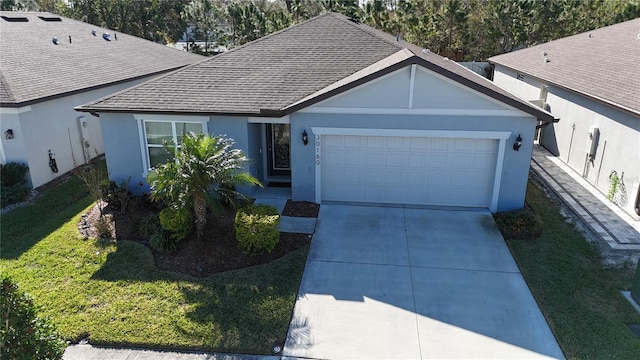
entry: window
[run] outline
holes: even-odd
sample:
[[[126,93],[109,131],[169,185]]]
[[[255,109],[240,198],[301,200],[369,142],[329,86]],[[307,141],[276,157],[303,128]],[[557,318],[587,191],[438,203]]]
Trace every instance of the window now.
[[[149,168],[165,163],[171,159],[172,155],[167,152],[164,147],[165,142],[173,142],[177,148],[179,148],[185,134],[191,132],[200,134],[205,132],[204,123],[200,122],[187,122],[165,121],[148,121],[144,120],[144,125],[146,148],[147,163]]]

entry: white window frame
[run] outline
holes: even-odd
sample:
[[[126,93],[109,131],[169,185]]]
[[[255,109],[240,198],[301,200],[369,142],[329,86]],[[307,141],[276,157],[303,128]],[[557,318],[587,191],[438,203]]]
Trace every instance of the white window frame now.
[[[136,114],[134,117],[138,123],[138,128],[140,148],[143,165],[143,170],[142,175],[145,179],[149,173],[150,167],[150,161],[148,149],[151,147],[163,147],[163,145],[157,144],[148,144],[145,123],[148,122],[162,122],[171,123],[172,127],[172,139],[177,145],[177,140],[176,123],[197,123],[201,124],[203,133],[208,134],[208,125],[209,117],[184,116],[162,115],[140,115]]]

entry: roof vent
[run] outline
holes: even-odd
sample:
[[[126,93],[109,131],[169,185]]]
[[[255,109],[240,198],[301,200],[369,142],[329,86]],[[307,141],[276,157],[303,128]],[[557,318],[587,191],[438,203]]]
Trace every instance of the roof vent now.
[[[542,54],[543,57],[546,57],[548,55],[546,51],[543,51]]]
[[[63,20],[59,17],[53,17],[37,16],[42,20],[48,22],[60,22]]]
[[[59,41],[57,37],[53,37],[52,41],[54,45],[58,45],[59,43]]]
[[[17,17],[5,16],[1,16],[2,19],[8,22],[27,22],[29,21],[28,18],[24,17]]]
[[[360,24],[360,20],[356,18],[352,17],[349,17],[348,20],[354,23],[359,24]]]
[[[422,51],[423,54],[427,54],[430,53],[430,50],[426,48],[425,47]]]
[[[92,30],[91,33],[93,36],[97,36],[97,34],[96,30]]]
[[[545,63],[549,63],[551,60],[549,58],[545,57],[544,56],[544,61]]]
[[[448,57],[444,57],[443,60],[445,61],[449,61],[449,58]]]
[[[107,41],[111,41],[111,35],[107,32],[106,32],[102,34],[102,38]]]
[[[592,34],[590,32],[589,34],[589,38],[592,38]]]

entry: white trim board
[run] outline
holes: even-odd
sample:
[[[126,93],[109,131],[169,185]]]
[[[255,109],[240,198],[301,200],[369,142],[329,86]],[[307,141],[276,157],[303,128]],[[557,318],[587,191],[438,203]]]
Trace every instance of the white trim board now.
[[[314,135],[315,157],[314,156],[315,168],[315,203],[322,203],[322,197],[322,135],[329,135],[374,136],[420,137],[443,138],[493,139],[498,141],[498,146],[493,187],[490,206],[490,210],[493,214],[497,211],[500,189],[502,170],[504,163],[504,155],[506,147],[506,141],[512,134],[512,132],[504,131],[468,131],[446,130],[423,130],[389,129],[349,128],[339,128],[311,127],[311,130]]]
[[[0,114],[19,114],[25,112],[31,111],[31,106],[23,106],[25,107],[13,108],[0,107]]]
[[[151,114],[133,114],[133,117],[137,120],[155,121],[162,122],[197,122],[208,123],[210,117],[202,116],[180,115]]]
[[[277,124],[290,124],[290,117],[291,116],[287,115],[286,116],[278,118],[256,117],[248,117],[247,119],[248,123]]]
[[[504,117],[529,117],[533,118],[533,116],[518,110],[493,110],[471,109],[446,109],[394,108],[350,108],[328,107],[310,107],[297,111],[300,113],[338,114],[351,114],[374,115],[378,114],[383,115],[425,115],[448,116],[481,116]]]

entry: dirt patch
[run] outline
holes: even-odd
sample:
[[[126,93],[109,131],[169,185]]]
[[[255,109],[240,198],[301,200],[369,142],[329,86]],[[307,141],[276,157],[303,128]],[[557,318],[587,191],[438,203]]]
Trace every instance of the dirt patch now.
[[[293,201],[289,199],[286,204],[283,210],[282,214],[283,216],[298,217],[310,217],[317,218],[320,207],[320,205],[316,203],[303,201]]]
[[[235,209],[230,208],[223,214],[219,216],[209,215],[204,235],[200,240],[193,233],[180,242],[175,250],[170,252],[159,251],[150,246],[148,240],[140,237],[136,231],[140,221],[143,217],[158,211],[155,206],[141,198],[137,203],[132,213],[121,213],[107,204],[103,209],[103,213],[112,220],[112,238],[119,240],[125,239],[138,242],[150,248],[153,254],[156,266],[161,269],[188,274],[197,277],[204,277],[218,273],[266,263],[279,258],[308,244],[311,239],[311,235],[295,233],[280,233],[280,241],[271,253],[262,253],[255,256],[248,256],[239,250],[234,228]],[[83,215],[78,225],[79,233],[86,238],[98,238],[98,232],[95,225],[100,217],[100,212],[96,204],[88,213]],[[288,201],[288,214],[298,214],[289,216],[317,217],[319,204],[307,202],[294,202]]]

